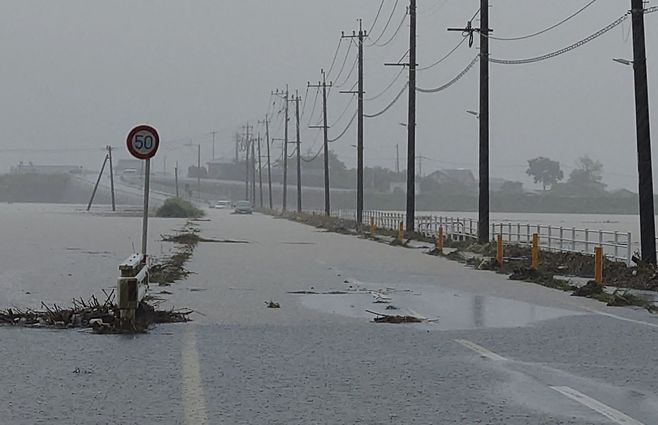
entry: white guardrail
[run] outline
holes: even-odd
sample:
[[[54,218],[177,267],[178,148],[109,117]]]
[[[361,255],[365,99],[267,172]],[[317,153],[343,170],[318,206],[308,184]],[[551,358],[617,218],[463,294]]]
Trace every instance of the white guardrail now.
[[[490,240],[494,240],[499,233],[505,242],[520,245],[531,245],[533,233],[539,234],[540,249],[555,252],[577,252],[592,256],[596,247],[601,246],[607,259],[623,262],[630,266],[633,254],[632,249],[632,236],[630,232],[609,231],[545,225],[537,225],[506,222],[504,223],[492,223],[490,230]],[[429,237],[436,237],[439,227],[443,227],[445,237],[455,240],[477,239],[477,219],[437,216],[417,216],[415,220],[417,232]],[[377,227],[389,230],[398,230],[400,222],[405,223],[405,213],[365,210],[363,214],[363,223],[367,225],[373,217]],[[339,210],[332,211],[332,215],[341,218],[355,220],[357,213],[353,210]]]
[[[133,254],[119,265],[120,275],[117,281],[118,303],[122,321],[134,322],[135,318],[135,313],[140,303],[147,294],[149,279],[149,269],[148,260],[141,254]]]

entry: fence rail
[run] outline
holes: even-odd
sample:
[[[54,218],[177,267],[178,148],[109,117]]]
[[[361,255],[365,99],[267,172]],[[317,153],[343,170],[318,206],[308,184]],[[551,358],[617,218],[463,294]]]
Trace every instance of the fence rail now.
[[[500,234],[505,242],[521,245],[531,245],[533,233],[539,234],[540,249],[555,252],[575,252],[593,256],[596,247],[602,247],[606,257],[613,260],[631,264],[633,242],[631,232],[610,231],[546,225],[536,225],[508,222],[491,224],[489,239],[494,240],[496,236]],[[415,227],[417,232],[429,237],[436,237],[439,227],[443,227],[445,237],[455,240],[477,239],[477,220],[468,218],[425,215],[415,217]],[[406,222],[404,213],[366,210],[363,214],[363,223],[368,224],[373,219],[378,228],[390,230],[397,230],[400,222]],[[354,220],[356,216],[355,210],[339,210],[332,211],[332,215],[341,218]]]

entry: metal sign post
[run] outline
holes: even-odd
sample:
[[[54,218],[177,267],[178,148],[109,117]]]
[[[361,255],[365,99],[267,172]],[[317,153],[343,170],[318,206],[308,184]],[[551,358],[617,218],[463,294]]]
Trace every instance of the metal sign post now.
[[[144,175],[144,197],[142,235],[142,252],[145,262],[147,257],[148,214],[149,200],[150,166],[150,160],[157,152],[159,145],[159,136],[157,132],[153,127],[145,125],[141,125],[132,129],[129,134],[127,140],[127,146],[128,150],[135,158],[145,160]]]

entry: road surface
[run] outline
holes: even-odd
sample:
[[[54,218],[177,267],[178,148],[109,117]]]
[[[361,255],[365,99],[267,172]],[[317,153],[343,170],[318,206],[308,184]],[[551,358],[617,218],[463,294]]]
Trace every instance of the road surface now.
[[[192,308],[199,312],[192,324],[160,325],[145,336],[100,336],[82,332],[0,328],[3,390],[0,422],[15,424],[470,424],[658,424],[657,319],[644,311],[614,308],[532,284],[508,281],[504,276],[467,269],[463,265],[423,254],[422,250],[393,247],[355,237],[328,233],[297,223],[260,215],[238,216],[215,210],[209,212],[210,221],[199,223],[203,237],[245,241],[250,243],[201,243],[187,266],[196,274],[168,288],[167,304]],[[365,309],[390,312],[370,294],[384,289],[391,302],[403,312],[431,319],[426,324],[374,324]],[[280,302],[281,309],[267,309],[265,301]],[[351,292],[343,295],[321,294],[335,291]],[[181,225],[180,221],[171,221],[171,229]],[[300,290],[318,294],[292,294]]]

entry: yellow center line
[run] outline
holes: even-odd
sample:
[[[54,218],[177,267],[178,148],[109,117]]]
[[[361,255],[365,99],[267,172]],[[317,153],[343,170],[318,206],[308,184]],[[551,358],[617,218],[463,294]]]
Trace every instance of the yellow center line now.
[[[182,353],[182,397],[184,406],[185,422],[188,425],[207,425],[208,421],[206,405],[201,378],[201,371],[197,346],[195,325],[189,326],[184,335]]]

